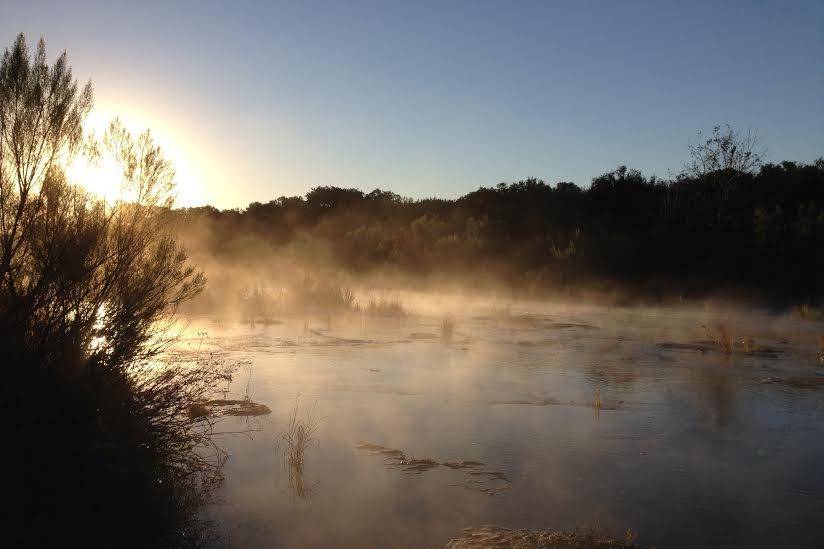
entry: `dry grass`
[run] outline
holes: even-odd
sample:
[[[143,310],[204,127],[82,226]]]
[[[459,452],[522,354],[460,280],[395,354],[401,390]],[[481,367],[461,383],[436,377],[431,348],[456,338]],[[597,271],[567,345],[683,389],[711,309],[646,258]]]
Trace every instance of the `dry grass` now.
[[[336,285],[332,280],[322,280],[304,273],[295,282],[290,289],[289,293],[293,310],[303,312],[310,311],[331,313],[329,312],[352,311],[357,309],[355,292],[348,287]]]
[[[305,485],[304,476],[305,455],[310,446],[317,443],[314,437],[321,419],[315,418],[311,412],[307,411],[304,415],[300,415],[299,408],[299,396],[295,402],[294,408],[289,418],[286,431],[280,435],[280,442],[283,446],[283,452],[284,468],[288,471],[290,492],[301,498],[307,497],[311,490]]]
[[[819,351],[819,359],[823,364],[824,362],[824,335],[820,336],[818,341]]]
[[[449,313],[445,313],[442,318],[440,328],[441,334],[444,339],[450,339],[453,337],[456,325],[455,317]]]
[[[299,401],[296,400],[295,406],[289,418],[287,429],[281,436],[281,440],[284,445],[283,455],[286,463],[289,467],[303,467],[304,460],[306,451],[314,441],[314,435],[319,424],[319,420],[315,418],[308,412],[303,417],[299,416]]]
[[[791,314],[796,317],[803,320],[820,321],[824,321],[824,309],[806,304],[802,304],[791,308]]]
[[[715,330],[711,330],[706,325],[702,324],[701,326],[705,331],[709,338],[726,354],[732,354],[734,347],[734,339],[731,331],[725,323],[720,322],[715,325]]]
[[[341,287],[336,289],[335,295],[338,306],[346,310],[354,310],[356,307],[356,299],[354,291],[350,288],[346,287]]]
[[[755,355],[763,357],[777,358],[780,351],[774,348],[758,344],[755,339],[744,335],[740,341],[743,352],[750,355]]]
[[[377,297],[370,297],[363,311],[368,315],[384,317],[401,317],[407,314],[399,297],[395,296],[379,296]]]
[[[506,306],[493,307],[491,311],[491,317],[502,320],[508,320],[512,318],[512,314],[510,305],[504,305]]]

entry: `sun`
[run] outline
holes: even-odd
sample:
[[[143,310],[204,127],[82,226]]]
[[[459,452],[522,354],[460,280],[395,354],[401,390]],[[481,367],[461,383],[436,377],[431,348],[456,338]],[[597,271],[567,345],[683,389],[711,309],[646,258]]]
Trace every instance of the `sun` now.
[[[174,193],[176,206],[190,206],[202,202],[200,188],[191,170],[189,160],[179,140],[170,135],[165,129],[158,130],[140,122],[140,118],[129,114],[123,115],[95,109],[90,112],[84,122],[84,132],[85,136],[94,135],[99,141],[114,118],[119,118],[126,129],[136,136],[147,129],[151,130],[153,140],[161,149],[163,156],[170,161],[175,170],[175,186]],[[65,167],[69,180],[111,204],[121,201],[130,201],[136,198],[133,190],[124,185],[124,178],[122,168],[111,155],[101,148],[100,156],[92,159],[83,154],[79,154]]]
[[[80,153],[66,168],[66,173],[70,181],[82,187],[87,191],[111,204],[121,201],[129,201],[135,197],[124,186],[124,179],[122,170],[110,156],[103,154],[100,158],[92,159]]]

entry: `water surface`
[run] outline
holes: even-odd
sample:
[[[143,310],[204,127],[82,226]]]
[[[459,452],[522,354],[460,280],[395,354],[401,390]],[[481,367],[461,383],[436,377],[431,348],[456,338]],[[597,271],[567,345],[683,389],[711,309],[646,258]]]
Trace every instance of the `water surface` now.
[[[219,435],[218,441],[230,454],[217,502],[207,509],[227,547],[441,547],[465,527],[487,524],[532,529],[593,527],[620,538],[628,527],[639,534],[639,543],[659,547],[821,547],[820,521],[824,518],[824,370],[816,344],[824,325],[752,312],[720,315],[699,311],[535,307],[503,312],[463,311],[451,341],[440,337],[440,317],[414,314],[402,319],[336,318],[283,318],[279,324],[254,325],[200,318],[190,320],[189,348],[200,344],[196,331],[208,332],[201,349],[229,359],[251,359],[252,369],[238,371],[229,395],[245,395],[271,408],[271,415],[222,419],[217,431],[247,433]],[[283,444],[277,444],[296,405],[302,418],[308,414],[319,423],[298,479],[283,460]],[[748,336],[750,353],[739,350],[728,357],[709,341],[700,325],[720,322],[726,322],[737,340]]]

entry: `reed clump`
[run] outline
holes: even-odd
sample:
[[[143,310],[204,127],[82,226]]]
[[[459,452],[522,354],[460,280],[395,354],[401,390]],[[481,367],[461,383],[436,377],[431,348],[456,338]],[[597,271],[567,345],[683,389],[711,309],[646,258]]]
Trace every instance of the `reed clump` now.
[[[406,311],[401,300],[398,296],[374,296],[369,298],[363,310],[365,314],[370,316],[387,317],[401,317],[406,316]]]
[[[734,349],[734,339],[731,331],[725,323],[720,322],[715,325],[715,329],[712,330],[703,324],[701,326],[704,330],[709,338],[716,344],[723,353],[729,355],[733,353]]]
[[[442,317],[440,326],[441,334],[444,339],[450,340],[453,336],[455,331],[456,325],[456,321],[454,316],[449,313],[445,313]]]
[[[791,314],[796,317],[803,320],[822,321],[824,320],[824,309],[807,304],[803,304],[792,307]]]
[[[293,310],[303,312],[309,311],[318,312],[348,312],[357,310],[356,296],[352,288],[337,285],[330,280],[322,280],[304,273],[298,278],[289,291],[290,305]]]
[[[306,453],[311,446],[317,443],[315,436],[320,421],[310,410],[301,415],[299,409],[299,398],[297,398],[293,409],[289,417],[285,431],[280,435],[279,442],[283,447],[282,454],[284,466],[288,473],[289,487],[291,493],[301,498],[309,496],[310,490],[306,485],[304,478],[304,469]]]
[[[823,363],[824,363],[824,335],[820,336],[818,341],[819,351],[819,361]]]

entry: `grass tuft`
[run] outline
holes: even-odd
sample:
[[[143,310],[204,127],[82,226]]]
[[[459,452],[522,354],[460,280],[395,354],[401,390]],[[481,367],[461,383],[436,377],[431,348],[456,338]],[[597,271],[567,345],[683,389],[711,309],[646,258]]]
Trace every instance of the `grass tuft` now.
[[[443,338],[449,340],[453,337],[456,325],[455,317],[448,313],[443,315],[441,322],[441,334]]]
[[[367,315],[383,317],[401,317],[407,314],[399,297],[395,296],[379,296],[377,297],[370,297],[364,310]]]
[[[299,412],[299,396],[295,402],[295,406],[289,418],[286,431],[280,435],[280,441],[283,445],[283,453],[284,467],[288,470],[290,492],[301,498],[305,498],[310,494],[310,489],[306,487],[304,480],[304,466],[306,452],[312,444],[316,443],[315,436],[320,420],[314,417],[312,413],[308,411],[302,417]]]
[[[823,363],[824,363],[824,335],[820,336],[818,341],[819,351],[819,361]]]
[[[706,325],[702,324],[701,325],[709,337],[725,354],[730,355],[734,349],[734,339],[732,333],[726,324],[722,322],[716,324],[714,331],[709,329]]]

